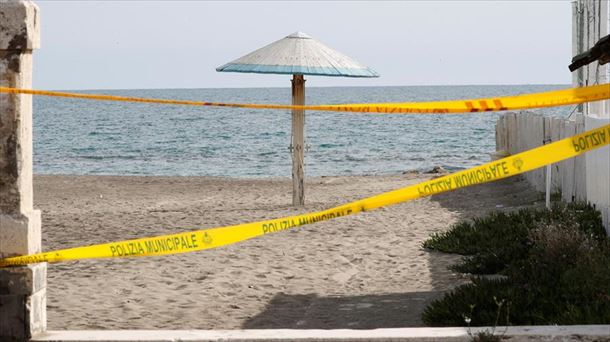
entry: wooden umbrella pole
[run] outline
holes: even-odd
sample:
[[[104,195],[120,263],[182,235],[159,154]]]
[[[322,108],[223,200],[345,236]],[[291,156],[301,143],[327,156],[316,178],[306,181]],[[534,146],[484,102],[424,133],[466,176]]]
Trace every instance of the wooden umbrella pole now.
[[[293,191],[293,206],[300,206],[304,205],[304,129],[305,115],[304,110],[292,110],[292,169]],[[292,81],[292,101],[293,105],[305,105],[305,80],[303,76],[294,74]]]

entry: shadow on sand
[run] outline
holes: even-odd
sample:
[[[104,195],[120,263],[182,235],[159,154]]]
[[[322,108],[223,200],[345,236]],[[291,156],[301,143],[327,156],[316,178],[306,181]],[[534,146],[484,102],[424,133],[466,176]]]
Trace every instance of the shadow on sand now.
[[[267,306],[266,310],[255,316],[244,323],[243,328],[250,329],[367,329],[421,326],[420,315],[427,303],[442,295],[442,291],[432,291],[430,292],[416,292],[396,294],[369,295],[357,296],[319,297],[315,294],[295,295],[277,294]]]
[[[448,288],[447,281],[448,266],[458,260],[456,256],[427,250],[428,265],[430,272],[433,291],[354,296],[338,296],[320,297],[315,294],[291,295],[279,293],[268,303],[264,311],[246,321],[242,327],[248,329],[367,329],[423,326],[421,315],[426,306],[434,300],[442,297],[445,292],[455,286],[467,282],[468,278],[462,275],[451,275],[455,280],[454,284]],[[495,210],[513,210],[534,204],[540,204],[541,195],[530,188],[522,178],[515,177],[497,182],[470,187],[432,197],[430,201],[439,203],[442,207],[457,214],[458,220],[468,220]],[[449,221],[443,229],[448,229],[450,225]]]

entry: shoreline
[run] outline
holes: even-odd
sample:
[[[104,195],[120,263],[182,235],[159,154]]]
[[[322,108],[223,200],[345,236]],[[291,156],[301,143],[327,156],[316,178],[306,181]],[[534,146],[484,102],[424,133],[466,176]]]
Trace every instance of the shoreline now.
[[[150,178],[169,179],[173,178],[180,179],[185,179],[189,178],[198,179],[211,179],[229,181],[274,181],[283,182],[281,181],[292,182],[291,176],[240,176],[236,177],[224,176],[194,175],[145,175],[127,174],[123,175],[119,174],[71,174],[59,173],[55,174],[39,173],[32,175],[36,178],[57,177],[63,177],[86,178],[94,177],[107,178]],[[376,174],[374,173],[339,175],[305,176],[305,183],[328,178],[358,178],[381,177],[397,177],[414,176],[420,178],[432,177],[461,171],[466,169],[461,169],[456,171],[449,170],[447,173],[437,173],[430,171],[411,170],[400,172],[395,172],[384,174]]]

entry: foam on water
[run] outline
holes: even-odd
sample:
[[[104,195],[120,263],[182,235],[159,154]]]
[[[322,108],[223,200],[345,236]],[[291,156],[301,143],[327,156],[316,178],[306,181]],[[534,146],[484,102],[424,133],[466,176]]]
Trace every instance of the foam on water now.
[[[178,175],[224,176],[229,177],[291,177],[290,140],[290,111],[198,107],[93,101],[60,98],[34,97],[34,168],[36,173],[45,174]],[[482,113],[459,115],[382,115],[326,112],[306,112],[306,176],[398,173],[407,170],[425,170],[437,165],[453,170],[470,167],[489,160],[489,153],[495,150],[494,126],[499,113]],[[518,86],[438,86],[406,87],[348,87],[308,88],[306,102],[312,104],[372,102],[400,102],[444,100],[511,95],[565,88],[569,85],[522,85]],[[114,95],[222,102],[274,103],[290,103],[290,88],[255,88],[249,89],[189,89],[86,91]],[[546,115],[568,116],[574,106],[538,110]]]

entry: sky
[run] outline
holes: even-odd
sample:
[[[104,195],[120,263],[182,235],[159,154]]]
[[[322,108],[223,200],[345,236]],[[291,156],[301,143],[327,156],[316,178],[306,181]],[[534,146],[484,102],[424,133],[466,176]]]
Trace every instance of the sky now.
[[[296,31],[302,31],[377,71],[382,77],[375,79],[365,79],[311,76],[307,77],[307,86],[391,86],[424,85],[521,84],[570,84],[571,75],[567,67],[571,59],[571,5],[569,1],[388,1],[314,1],[292,2],[268,1],[65,1],[37,0],[41,13],[41,48],[34,53],[34,87],[38,89],[74,90],[83,89],[288,87],[290,76],[215,72],[215,68]]]

